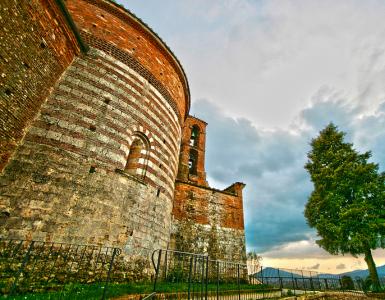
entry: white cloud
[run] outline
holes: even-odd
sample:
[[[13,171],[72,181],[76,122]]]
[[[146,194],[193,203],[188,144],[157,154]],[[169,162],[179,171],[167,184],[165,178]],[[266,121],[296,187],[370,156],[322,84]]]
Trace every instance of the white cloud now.
[[[314,232],[308,228],[303,216],[304,205],[312,187],[308,177],[303,167],[311,138],[315,137],[320,129],[331,121],[348,133],[347,138],[361,151],[373,150],[373,161],[380,163],[381,169],[385,169],[385,47],[385,2],[381,0],[360,1],[356,0],[311,0],[253,1],[249,0],[207,1],[154,1],[138,2],[122,0],[124,4],[152,27],[169,45],[180,60],[188,75],[193,101],[193,112],[208,122],[206,167],[209,179],[214,186],[224,187],[237,180],[246,182],[245,201],[246,230],[248,247],[272,256],[291,257],[302,255],[323,257],[324,253],[314,243]]]
[[[297,127],[296,135],[287,130],[265,130],[256,127],[246,119],[234,119],[229,117],[217,106],[206,100],[195,101],[193,108],[198,117],[208,120],[206,150],[206,166],[209,178],[214,180],[216,185],[227,186],[235,181],[242,181],[246,183],[244,202],[247,244],[249,248],[271,257],[328,257],[325,251],[319,249],[315,244],[315,233],[306,224],[303,214],[304,206],[312,189],[309,177],[303,167],[305,163],[310,141],[325,126],[331,121],[347,132],[347,139],[355,144],[359,151],[373,150],[373,160],[385,168],[385,156],[382,151],[385,141],[385,105],[379,105],[374,115],[362,115],[363,109],[344,96],[335,97],[336,93],[333,89],[326,89],[322,92],[317,92],[311,105],[300,113],[297,119],[306,126]],[[376,139],[366,134],[374,130]]]
[[[385,30],[385,2],[378,0],[359,1],[353,0],[336,1],[332,0],[312,0],[252,1],[248,0],[206,1],[146,1],[146,3],[121,0],[127,7],[135,12],[156,30],[170,46],[179,58],[186,70],[190,82],[193,101],[200,98],[206,98],[219,104],[228,115],[245,117],[253,123],[266,127],[286,127],[310,101],[310,97],[324,85],[343,93],[372,112],[377,103],[385,99],[384,75],[385,71],[385,41],[383,37]]]

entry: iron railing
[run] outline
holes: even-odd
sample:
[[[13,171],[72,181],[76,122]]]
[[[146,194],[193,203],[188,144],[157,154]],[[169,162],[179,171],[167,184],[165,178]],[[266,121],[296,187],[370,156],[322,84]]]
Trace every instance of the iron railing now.
[[[267,268],[260,267],[257,271],[248,276],[255,278],[261,283],[281,289],[283,293],[289,291],[294,295],[318,292],[323,291],[353,292],[357,292],[361,293],[363,289],[363,281],[360,277],[354,279],[348,276],[344,277],[344,276],[328,274],[322,274],[317,272],[304,270],[276,268],[265,267]]]
[[[143,282],[140,272],[144,270],[147,275],[153,274],[153,294],[147,289],[147,299],[216,299],[223,298],[230,300],[263,299],[275,298],[287,295],[297,295],[322,291],[335,291],[341,293],[362,293],[362,280],[357,280],[331,275],[325,275],[314,272],[299,270],[264,268],[254,265],[210,259],[207,255],[190,253],[171,250],[155,250],[152,255],[153,273],[149,273],[147,261],[126,261],[119,248],[35,241],[0,239],[0,295],[6,295],[8,299],[22,295],[51,292],[49,299],[105,299],[112,296],[113,288],[121,289],[120,294],[130,293],[130,285],[137,281]]]
[[[152,260],[155,272],[154,292],[162,294],[168,299],[214,299],[225,298],[230,300],[253,299],[265,299],[281,297],[287,295],[296,295],[329,291],[341,293],[357,293],[362,294],[362,279],[345,278],[335,275],[325,275],[310,271],[270,268],[265,268],[255,265],[217,260],[212,260],[206,255],[169,250],[155,250],[152,256]]]
[[[4,239],[0,239],[0,293],[9,297],[16,295],[40,292],[53,291],[59,292],[58,297],[64,296],[67,298],[77,299],[79,285],[86,284],[95,286],[96,294],[98,298],[104,299],[107,293],[108,287],[113,271],[114,261],[121,252],[119,248],[97,246],[35,241]],[[79,294],[79,299],[82,298]]]
[[[152,256],[152,260],[155,271],[154,292],[162,294],[168,299],[214,299],[225,298],[229,300],[254,299],[274,298],[280,296],[281,292],[278,288],[272,287],[259,283],[258,279],[249,277],[246,264],[216,260],[212,260],[206,255],[183,252],[172,250],[155,250]]]

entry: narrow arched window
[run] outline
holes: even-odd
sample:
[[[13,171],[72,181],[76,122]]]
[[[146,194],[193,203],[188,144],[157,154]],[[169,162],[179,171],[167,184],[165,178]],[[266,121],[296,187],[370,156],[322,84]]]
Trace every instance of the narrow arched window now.
[[[195,125],[192,128],[190,139],[190,146],[196,146],[198,145],[199,133],[199,127]]]
[[[194,149],[190,149],[189,156],[189,173],[195,175],[197,175],[197,168],[198,154],[197,150]]]
[[[125,168],[125,172],[137,176],[141,177],[145,177],[147,167],[149,151],[149,142],[146,136],[140,132],[136,132],[133,137],[133,140],[130,147]]]

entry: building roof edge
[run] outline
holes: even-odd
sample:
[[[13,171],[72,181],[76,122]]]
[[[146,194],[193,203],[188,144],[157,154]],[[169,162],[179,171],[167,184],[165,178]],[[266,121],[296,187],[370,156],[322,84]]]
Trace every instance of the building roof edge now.
[[[187,76],[181,63],[179,60],[170,48],[150,26],[128,9],[122,5],[117,3],[113,0],[104,0],[113,5],[118,9],[120,9],[127,13],[131,17],[145,29],[148,31],[159,44],[163,46],[165,50],[169,53],[171,58],[174,60],[175,64],[179,67],[180,71],[183,76],[185,87],[186,102],[185,111],[185,117],[188,116],[191,104],[191,98],[189,85],[188,81]]]

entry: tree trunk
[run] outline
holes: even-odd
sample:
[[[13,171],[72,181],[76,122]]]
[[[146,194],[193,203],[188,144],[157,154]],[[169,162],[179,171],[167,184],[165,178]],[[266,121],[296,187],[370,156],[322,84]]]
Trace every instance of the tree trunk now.
[[[368,266],[369,274],[372,281],[374,290],[378,291],[380,288],[380,283],[376,267],[375,263],[373,259],[370,247],[368,247],[366,251],[365,249],[365,260]]]

